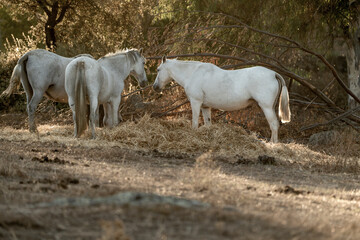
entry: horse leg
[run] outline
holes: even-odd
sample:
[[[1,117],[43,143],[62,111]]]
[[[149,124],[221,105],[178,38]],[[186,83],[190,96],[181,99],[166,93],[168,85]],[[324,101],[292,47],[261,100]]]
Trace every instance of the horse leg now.
[[[259,105],[263,111],[268,122],[272,133],[271,138],[271,142],[276,143],[278,142],[278,136],[279,122],[277,118],[276,114],[272,106],[270,107],[259,104]]]
[[[105,115],[104,110],[105,106],[104,108],[104,104],[101,104],[99,107],[98,111],[99,113],[99,117],[98,119],[99,123],[99,127],[104,127],[104,119]]]
[[[121,100],[121,96],[117,98],[112,101],[111,101],[112,117],[113,123],[113,127],[117,126],[119,123],[119,115],[118,110]]]
[[[197,127],[198,129],[198,121],[200,113],[200,108],[202,104],[203,103],[197,100],[191,99],[190,98],[190,102],[192,110],[192,128],[196,129]]]
[[[119,122],[123,122],[123,119],[121,113],[119,112],[118,116]]]
[[[99,119],[99,109],[101,105],[100,104],[95,113],[95,125],[96,127],[100,127],[99,122],[100,122]]]
[[[29,82],[27,81],[21,81],[23,87],[25,91],[27,100],[27,106],[28,106],[31,100],[33,95],[33,91],[31,86]]]
[[[111,112],[111,107],[109,103],[105,103],[104,105],[103,103],[104,111],[104,117],[103,122],[105,127],[111,127],[112,123],[111,118],[112,120],[111,115],[112,117]]]
[[[74,136],[76,139],[77,135],[77,130],[76,117],[75,106],[75,102],[72,97],[69,96],[68,98],[68,102],[70,107],[72,111],[73,120],[74,126]]]
[[[92,139],[94,139],[96,138],[95,129],[97,113],[98,105],[98,99],[95,97],[90,97],[89,95],[90,101],[90,111],[89,118],[90,122],[89,123],[92,133]]]
[[[211,124],[211,108],[207,107],[201,107],[201,109],[205,125],[208,126],[212,125]]]
[[[30,101],[27,106],[27,110],[29,119],[29,128],[30,132],[37,132],[37,128],[35,122],[35,115],[36,109],[41,100],[43,96],[44,92],[40,91],[34,91]]]

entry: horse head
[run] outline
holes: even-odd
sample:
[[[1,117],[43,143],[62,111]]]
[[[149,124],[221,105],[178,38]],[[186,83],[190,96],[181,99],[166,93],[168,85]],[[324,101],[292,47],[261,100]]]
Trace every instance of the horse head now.
[[[158,72],[157,75],[156,79],[153,85],[153,89],[158,92],[168,83],[170,82],[172,78],[171,77],[165,66],[168,61],[167,62],[166,56],[163,56],[162,58],[162,62],[158,68],[157,71]]]
[[[135,77],[141,87],[145,87],[146,86],[148,81],[147,78],[146,73],[144,68],[145,64],[145,57],[143,57],[142,53],[142,49],[138,50],[133,50],[128,52],[132,55],[132,65],[131,69],[130,74]]]

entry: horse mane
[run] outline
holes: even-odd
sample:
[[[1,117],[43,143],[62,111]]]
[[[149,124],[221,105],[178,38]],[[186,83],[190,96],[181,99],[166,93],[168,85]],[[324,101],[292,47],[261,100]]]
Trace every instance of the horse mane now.
[[[113,53],[109,53],[107,54],[103,57],[100,59],[114,57],[120,55],[126,55],[128,56],[131,63],[131,64],[135,64],[138,58],[142,58],[142,56],[140,54],[138,49],[137,49],[131,48],[133,49],[127,49],[117,50],[117,51]]]

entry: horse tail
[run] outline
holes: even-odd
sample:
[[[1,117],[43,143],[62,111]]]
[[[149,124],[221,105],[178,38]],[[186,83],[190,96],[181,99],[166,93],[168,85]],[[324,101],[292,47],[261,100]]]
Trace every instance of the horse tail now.
[[[24,54],[18,61],[16,66],[14,67],[10,80],[9,85],[5,91],[0,95],[0,98],[4,97],[8,97],[19,89],[20,84],[20,80],[22,80],[25,89],[25,86],[28,90],[29,89],[31,96],[32,94],[32,88],[28,80],[26,68],[26,63],[28,59],[28,54]]]
[[[81,61],[82,62],[77,62],[76,69],[75,90],[75,113],[76,129],[77,131],[76,136],[80,137],[81,134],[87,129],[88,125],[88,111],[86,99],[87,93],[85,74],[85,63]]]
[[[280,74],[276,73],[275,76],[276,78],[279,82],[280,89],[279,100],[279,105],[278,114],[282,123],[290,122],[291,118],[291,114],[289,104],[289,97],[288,90],[286,86],[285,80],[283,78]]]

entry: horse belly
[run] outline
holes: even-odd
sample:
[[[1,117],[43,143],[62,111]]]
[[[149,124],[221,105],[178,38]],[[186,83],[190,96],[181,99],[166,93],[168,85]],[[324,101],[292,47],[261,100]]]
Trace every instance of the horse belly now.
[[[250,99],[244,99],[236,101],[237,100],[232,99],[228,99],[224,101],[223,99],[220,101],[206,101],[202,104],[205,106],[226,111],[232,111],[241,109],[245,108],[250,105],[253,101]]]
[[[251,102],[251,97],[248,91],[244,90],[244,88],[236,86],[231,80],[228,84],[223,84],[223,86],[217,85],[215,87],[211,87],[203,88],[204,96],[204,105],[214,108],[223,110],[227,111],[231,111],[241,109],[247,107]]]
[[[52,100],[57,102],[61,102],[66,103],[68,102],[68,97],[66,92],[64,86],[50,85],[48,89],[47,89],[45,93],[46,97],[47,97]]]

